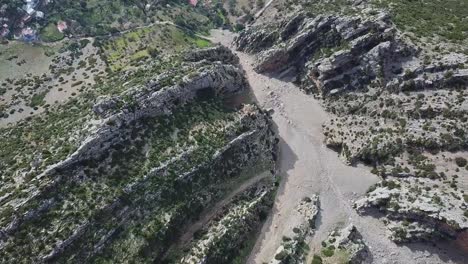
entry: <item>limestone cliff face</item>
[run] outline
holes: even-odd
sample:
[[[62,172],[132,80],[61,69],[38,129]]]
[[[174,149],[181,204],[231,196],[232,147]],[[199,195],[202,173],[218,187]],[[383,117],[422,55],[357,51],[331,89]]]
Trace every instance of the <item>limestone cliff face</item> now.
[[[301,83],[303,88],[308,91],[315,91],[325,96],[364,88],[373,81],[379,80],[384,87],[391,90],[420,89],[443,86],[449,84],[468,84],[468,75],[466,70],[457,68],[464,60],[441,64],[425,65],[418,59],[419,49],[412,44],[402,39],[399,32],[393,25],[389,15],[384,12],[379,12],[356,17],[348,16],[323,15],[313,16],[300,12],[292,15],[279,22],[260,26],[253,26],[239,34],[234,43],[238,50],[252,53],[256,53],[257,58],[255,67],[258,72],[268,72],[285,73],[289,71],[297,73],[297,81]],[[450,70],[455,70],[454,74],[448,78],[441,78],[443,74]],[[405,75],[404,71],[411,63],[412,76]]]
[[[444,194],[445,188],[435,188],[425,191],[425,195],[420,195],[424,191],[416,186],[433,186],[441,183],[437,180],[425,179],[419,179],[411,177],[406,177],[406,179],[400,183],[396,181],[385,181],[378,184],[374,190],[370,191],[367,197],[361,199],[356,202],[356,207],[359,212],[365,213],[376,209],[377,208],[387,214],[391,239],[397,242],[408,242],[425,240],[429,240],[435,238],[457,239],[458,236],[466,233],[468,229],[468,223],[464,214],[464,210],[466,210],[466,203],[462,198],[464,193],[454,190],[450,196]],[[394,182],[398,186],[393,186]]]
[[[15,213],[2,217],[0,255],[1,261],[36,262],[95,262],[103,258],[121,261],[125,258],[143,262],[161,262],[166,256],[166,252],[181,234],[181,230],[230,191],[229,184],[241,183],[245,178],[239,179],[240,174],[264,170],[274,172],[277,140],[271,126],[271,116],[254,105],[241,105],[234,109],[225,105],[222,101],[247,89],[248,85],[243,70],[237,65],[238,58],[225,48],[215,47],[189,53],[183,66],[188,74],[178,77],[168,73],[157,76],[145,86],[133,88],[121,96],[98,99],[93,109],[97,117],[90,125],[89,135],[75,152],[65,160],[47,169],[38,177],[48,184],[39,187],[20,204],[12,204]],[[238,237],[236,243],[242,246],[244,237]],[[274,188],[272,178],[267,188]],[[28,240],[23,234],[32,235]]]
[[[393,24],[391,16],[385,11],[373,8],[357,8],[355,14],[340,15],[336,13],[313,15],[301,10],[286,16],[278,15],[276,20],[252,25],[238,35],[234,42],[238,50],[255,54],[255,70],[261,73],[272,74],[279,77],[292,77],[301,89],[320,98],[325,108],[332,114],[332,118],[323,125],[326,145],[339,151],[343,161],[349,164],[363,162],[374,167],[373,171],[392,183],[390,189],[385,180],[364,199],[358,202],[358,207],[365,211],[370,208],[377,208],[383,211],[390,220],[388,226],[395,241],[430,240],[439,237],[455,239],[467,230],[467,200],[460,191],[468,187],[457,178],[468,176],[462,162],[458,169],[453,160],[466,160],[468,123],[464,89],[468,86],[468,71],[463,67],[468,58],[462,53],[437,53],[432,61],[428,59],[430,53],[424,45],[416,44]],[[418,187],[422,183],[426,187]]]
[[[78,161],[97,155],[112,145],[124,139],[119,136],[119,130],[129,124],[147,118],[168,115],[179,106],[193,101],[204,92],[209,96],[223,99],[241,92],[248,88],[248,83],[241,68],[237,64],[236,58],[232,53],[228,53],[222,46],[196,52],[188,53],[187,57],[192,61],[184,67],[193,67],[193,63],[199,63],[206,67],[194,67],[189,76],[185,76],[175,84],[171,86],[163,86],[159,81],[162,77],[158,76],[145,87],[137,87],[129,92],[122,98],[101,99],[93,108],[102,119],[93,132],[83,143],[77,151],[69,158],[69,162]],[[210,59],[203,54],[212,54]]]
[[[416,53],[415,49],[405,44],[398,38],[395,30],[392,26],[387,14],[381,13],[366,18],[329,16],[320,15],[315,17],[300,13],[279,23],[276,30],[276,40],[267,39],[262,41],[270,41],[271,48],[265,49],[259,53],[256,68],[259,72],[283,72],[289,70],[295,71],[308,86],[312,84],[322,95],[333,94],[343,90],[351,90],[363,87],[385,72],[392,67],[399,67],[402,61]],[[235,41],[240,50],[258,50],[257,46],[265,47],[267,44],[255,42],[245,44],[250,39],[257,39],[256,35],[263,35],[262,30],[254,27],[242,33]],[[394,76],[387,76],[388,80]]]

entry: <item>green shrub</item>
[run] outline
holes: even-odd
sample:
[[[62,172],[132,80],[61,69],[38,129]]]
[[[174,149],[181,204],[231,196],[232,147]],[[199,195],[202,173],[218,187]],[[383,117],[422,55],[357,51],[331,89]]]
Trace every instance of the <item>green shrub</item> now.
[[[397,0],[372,0],[377,6],[388,9],[390,7],[391,14],[396,25],[400,28],[412,32],[418,37],[424,36],[428,37],[432,37],[436,34],[452,41],[458,41],[466,38],[465,34],[468,28],[467,23],[463,20],[468,10],[468,2],[456,0],[434,1],[419,1]]]
[[[211,46],[211,42],[205,39],[199,38],[195,39],[194,41],[197,47],[202,48],[208,47]]]
[[[59,31],[54,23],[49,23],[48,25],[41,30],[40,35],[42,40],[46,42],[53,42],[61,40],[64,38],[64,35]]]
[[[330,257],[334,255],[334,248],[330,247],[322,249],[322,254],[327,257]]]
[[[311,264],[321,264],[323,263],[322,258],[318,255],[314,254]]]
[[[455,164],[456,162],[457,166],[461,167],[465,167],[467,164],[468,163],[466,159],[462,157],[456,157],[455,160]]]
[[[44,99],[47,93],[48,92],[41,92],[43,93],[35,94],[31,99],[30,106],[34,108],[35,107],[43,105],[45,103]]]
[[[275,259],[278,260],[282,260],[287,257],[288,253],[284,250],[279,253],[275,255]]]

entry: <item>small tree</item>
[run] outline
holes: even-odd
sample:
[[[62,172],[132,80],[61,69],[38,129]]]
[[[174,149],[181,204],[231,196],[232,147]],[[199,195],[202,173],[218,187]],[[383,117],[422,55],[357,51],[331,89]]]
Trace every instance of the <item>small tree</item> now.
[[[462,157],[456,157],[455,160],[455,164],[456,162],[457,166],[461,167],[465,167],[467,164],[468,163],[466,159]]]

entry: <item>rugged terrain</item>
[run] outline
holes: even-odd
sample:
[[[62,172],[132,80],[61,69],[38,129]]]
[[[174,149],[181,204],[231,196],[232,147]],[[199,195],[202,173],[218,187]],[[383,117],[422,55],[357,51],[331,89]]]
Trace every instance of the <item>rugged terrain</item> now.
[[[248,85],[234,55],[224,48],[217,47],[184,55],[178,72],[188,71],[178,80],[172,70],[154,76],[148,83],[126,90],[123,95],[99,99],[93,107],[94,120],[84,121],[82,135],[74,143],[75,151],[64,160],[46,167],[47,161],[56,155],[52,152],[34,153],[31,158],[23,156],[22,164],[31,164],[29,168],[14,171],[4,170],[5,179],[2,188],[2,261],[15,260],[19,262],[41,262],[124,261],[130,259],[145,261],[163,260],[170,242],[176,239],[182,226],[194,221],[203,210],[235,189],[243,174],[250,175],[264,171],[273,172],[276,143],[268,114],[253,105],[232,105],[225,100],[248,89]],[[225,210],[241,210],[234,216],[220,212],[224,218],[252,216],[248,223],[238,222],[247,229],[255,230],[261,222],[258,212],[269,207],[274,191],[274,179],[271,175],[241,192],[228,203]],[[219,222],[219,226],[230,232],[238,232],[238,227]],[[244,240],[240,240],[233,234],[226,234],[224,239],[235,239],[241,246]],[[222,249],[216,244],[221,255],[237,248]],[[243,210],[244,203],[251,203]]]
[[[468,82],[466,3],[454,0],[442,1],[367,0],[271,1],[236,0],[222,1],[0,1],[1,40],[0,53],[0,169],[0,263],[418,263],[464,263],[468,250],[468,156],[467,151],[468,109],[465,101]],[[216,26],[225,29],[208,31]]]
[[[252,104],[246,95],[250,87],[237,57],[229,49],[213,45],[201,35],[215,24],[216,5],[195,7],[181,1],[153,1],[158,8],[147,8],[145,18],[113,29],[96,28],[93,20],[78,20],[74,17],[62,18],[70,28],[58,39],[46,39],[43,31],[60,25],[50,17],[79,9],[83,16],[95,14],[97,8],[90,3],[81,9],[66,1],[60,6],[40,0],[33,8],[46,14],[44,18],[37,17],[21,24],[12,18],[23,18],[24,11],[0,13],[14,31],[5,37],[1,51],[1,133],[4,138],[0,144],[1,202],[0,217],[0,262],[5,263],[155,263],[195,262],[194,258],[202,258],[209,263],[244,261],[251,249],[256,233],[270,210],[278,181],[276,173],[277,141],[269,113]],[[99,8],[123,8],[122,12],[103,22],[99,27],[109,22],[131,20],[137,17],[125,12],[125,8],[138,12],[139,6],[119,1]],[[36,30],[40,35],[30,43],[17,34],[24,26]],[[43,28],[45,20],[54,25]]]
[[[320,209],[312,235],[305,238],[307,246],[301,247],[307,263],[312,261],[314,254],[321,256],[322,242],[327,239],[330,233],[351,224],[356,226],[369,248],[369,253],[365,261],[372,263],[442,263],[463,263],[464,256],[456,250],[457,246],[452,243],[440,243],[436,246],[420,243],[400,245],[390,240],[386,226],[372,215],[360,215],[354,208],[354,201],[364,196],[367,190],[380,179],[371,173],[371,168],[362,165],[348,166],[339,157],[336,152],[326,146],[322,125],[327,120],[333,118],[333,114],[327,113],[319,100],[305,94],[295,85],[288,80],[280,80],[275,77],[256,73],[252,66],[257,58],[242,52],[236,52],[247,74],[254,96],[260,105],[273,112],[273,120],[277,127],[280,140],[279,144],[278,169],[282,179],[272,212],[263,228],[247,263],[262,263],[271,261],[277,250],[283,242],[283,237],[294,238],[294,229],[304,221],[304,217],[297,209],[302,200],[311,194],[318,194],[320,198]],[[213,31],[213,41],[224,43],[229,46],[234,34],[226,31]],[[322,258],[323,261],[335,260]]]
[[[279,4],[271,15],[276,19],[266,18],[244,31],[234,40],[235,47],[241,51],[256,54],[254,68],[257,72],[290,79],[306,93],[313,94],[332,115],[322,128],[327,146],[339,151],[342,160],[348,164],[364,163],[374,167],[372,172],[382,177],[382,181],[370,189],[366,197],[356,201],[355,208],[362,213],[373,213],[374,209],[382,212],[392,240],[398,243],[402,242],[436,240],[440,238],[455,240],[463,247],[466,240],[468,221],[466,190],[466,149],[467,115],[465,104],[468,73],[465,69],[467,57],[463,48],[466,39],[446,38],[445,43],[448,53],[432,46],[431,40],[422,45],[415,36],[409,38],[399,26],[394,24],[391,13],[370,1],[351,2],[342,6],[344,10],[333,10],[323,1],[310,5]],[[444,38],[435,31],[432,36],[439,39]],[[283,9],[290,9],[289,15],[279,12]]]

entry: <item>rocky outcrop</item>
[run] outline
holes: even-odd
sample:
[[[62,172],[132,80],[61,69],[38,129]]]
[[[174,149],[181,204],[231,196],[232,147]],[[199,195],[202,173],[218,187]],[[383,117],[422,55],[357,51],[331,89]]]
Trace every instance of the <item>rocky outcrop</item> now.
[[[293,237],[284,236],[280,247],[277,249],[273,258],[269,263],[271,264],[292,263],[304,263],[306,255],[305,249],[307,246],[308,239],[315,233],[316,223],[316,219],[320,210],[319,197],[315,195],[311,197],[305,197],[299,204],[296,209],[296,212],[302,220],[301,224],[292,228],[289,232]]]
[[[110,116],[115,109],[118,109],[119,105],[123,104],[123,103],[119,97],[114,96],[114,97],[107,98],[109,97],[101,97],[97,98],[97,102],[94,104],[93,108],[93,112],[101,118],[104,118]]]
[[[203,92],[210,96],[224,98],[241,91],[248,85],[243,75],[243,71],[232,65],[217,64],[196,74],[192,77],[184,78],[181,83],[174,86],[168,87],[160,88],[155,93],[150,90],[132,95],[129,104],[125,105],[117,114],[107,117],[96,130],[93,135],[87,138],[77,151],[70,159],[75,162],[87,158],[91,155],[96,155],[122,139],[117,136],[119,132],[119,127],[125,126],[131,123],[144,118],[165,115],[169,115],[178,105],[182,105],[192,101],[198,96],[203,96]]]
[[[346,262],[352,264],[370,263],[371,258],[370,255],[369,250],[362,237],[354,225],[351,224],[346,227],[340,230],[335,231],[331,232],[327,240],[326,240],[321,244],[325,247],[322,250],[323,257],[319,257],[326,259],[334,255],[336,251],[343,251],[347,257]],[[318,258],[319,254],[315,254],[315,258]]]
[[[217,46],[196,51],[192,52],[187,52],[184,57],[185,61],[195,62],[199,62],[204,60],[212,62],[221,61],[224,63],[229,64],[235,65],[239,64],[239,58],[235,55],[234,55],[230,49],[226,47],[221,45],[217,45]]]
[[[398,36],[393,28],[388,15],[383,13],[364,18],[358,17],[312,16],[302,13],[298,13],[277,24],[277,29],[279,37],[269,44],[273,47],[268,49],[260,48],[267,46],[266,41],[272,41],[254,36],[261,35],[264,29],[253,27],[238,36],[235,43],[239,50],[250,52],[263,49],[257,56],[256,70],[260,72],[282,72],[292,69],[298,73],[298,78],[308,90],[312,84],[322,95],[333,94],[343,90],[354,90],[362,88],[376,78],[387,80],[394,78],[392,73],[387,69],[397,66],[417,53],[415,48],[404,43]],[[248,48],[245,43],[250,43]]]
[[[248,85],[242,70],[238,66],[230,64],[224,64],[221,60],[227,56],[221,52],[221,56],[218,61],[208,64],[190,76],[186,76],[176,84],[171,86],[166,86],[156,81],[149,82],[146,87],[136,87],[128,92],[122,97],[100,98],[93,108],[96,114],[102,117],[97,124],[93,122],[90,134],[81,144],[79,148],[65,160],[53,165],[36,177],[37,180],[54,175],[52,182],[46,186],[43,191],[32,192],[29,200],[33,200],[42,193],[46,193],[55,188],[63,179],[61,171],[74,168],[73,167],[86,160],[99,158],[102,153],[107,154],[110,147],[126,139],[121,132],[130,124],[146,118],[167,115],[179,106],[195,100],[204,93],[210,96],[224,98],[246,89]],[[8,228],[4,228],[1,233],[9,233],[9,230],[14,230],[21,220],[17,219],[12,221]],[[202,49],[199,53],[206,53]],[[159,75],[156,80],[162,79]],[[232,58],[226,57],[232,62]],[[189,55],[196,58],[196,55]]]
[[[239,249],[246,245],[243,243],[252,236],[252,232],[256,232],[263,220],[260,216],[266,215],[273,202],[273,195],[274,188],[271,181],[267,180],[263,180],[255,184],[243,192],[232,199],[228,206],[224,208],[215,216],[213,221],[202,232],[206,234],[200,239],[193,241],[189,252],[177,263],[228,263],[237,256]]]
[[[403,182],[389,177],[386,181],[377,185],[374,190],[370,191],[366,197],[356,202],[356,207],[358,211],[364,213],[370,210],[379,210],[385,213],[386,217],[389,221],[388,226],[390,233],[390,238],[396,242],[424,241],[442,238],[456,239],[458,234],[468,230],[468,223],[464,214],[468,207],[468,205],[463,198],[463,193],[456,191],[451,191],[451,195],[447,195],[444,190],[432,187],[441,184],[439,180],[422,179],[407,177]]]
[[[268,119],[261,116],[256,108],[248,105],[242,112],[241,123],[252,129],[234,138],[223,147],[217,150],[207,162],[199,164],[177,176],[175,185],[182,189],[188,188],[196,193],[186,193],[179,190],[177,196],[191,196],[195,199],[199,199],[197,192],[203,192],[203,190],[227,180],[231,177],[235,178],[243,171],[263,162],[270,169],[273,165],[272,155],[275,151],[274,138],[269,129]],[[71,256],[76,259],[87,261],[102,253],[115,240],[119,240],[113,234],[122,224],[134,217],[136,212],[128,212],[129,206],[134,211],[138,211],[140,204],[152,203],[156,205],[164,200],[164,191],[154,186],[158,177],[169,174],[173,167],[181,163],[189,163],[194,157],[195,151],[191,149],[181,155],[173,158],[162,166],[151,169],[147,175],[123,188],[123,195],[101,211],[110,213],[119,224],[112,229],[106,229],[101,222],[89,222],[70,238],[58,245],[48,255],[43,256],[42,260],[48,262],[67,259]],[[167,224],[166,234],[161,234],[165,242],[154,246],[158,250],[150,256],[159,262],[164,256],[164,252],[170,245],[170,235],[175,233],[183,226],[189,224],[187,220],[193,217],[193,212],[189,211],[173,217]],[[258,197],[259,204],[254,206],[255,210],[251,211],[249,216],[259,223],[259,210],[268,211],[270,206],[272,185],[258,185],[252,193],[258,194],[260,189],[265,191]],[[202,208],[207,208],[209,204],[217,199],[216,195],[204,193],[210,197],[198,202],[206,204],[192,204]],[[243,223],[243,219],[231,219],[237,227],[233,230],[240,231],[239,227],[251,228],[253,223]],[[233,243],[244,243],[245,233],[241,232],[238,237],[231,238]],[[96,233],[103,234],[109,234],[107,238],[100,239],[95,244],[91,243]],[[217,241],[213,246],[217,246],[222,242]]]
[[[256,53],[257,58],[255,68],[259,72],[279,73],[292,71],[297,73],[297,80],[304,90],[316,92],[324,96],[331,95],[346,91],[352,91],[364,88],[371,83],[378,80],[386,89],[402,91],[444,87],[451,85],[467,85],[468,77],[464,70],[460,70],[454,65],[456,70],[448,64],[444,63],[424,65],[418,58],[420,50],[410,43],[402,38],[393,25],[388,14],[384,12],[357,17],[320,15],[315,17],[299,11],[279,22],[266,25],[254,26],[240,33],[234,42],[238,50],[251,53]],[[404,68],[411,68],[411,74],[415,76],[408,80],[408,72],[404,73]]]
[[[271,30],[258,28],[250,28],[240,33],[239,37],[237,37],[234,43],[238,50],[251,53],[259,52],[265,49],[269,48],[274,45],[278,38],[278,34],[275,30]]]

